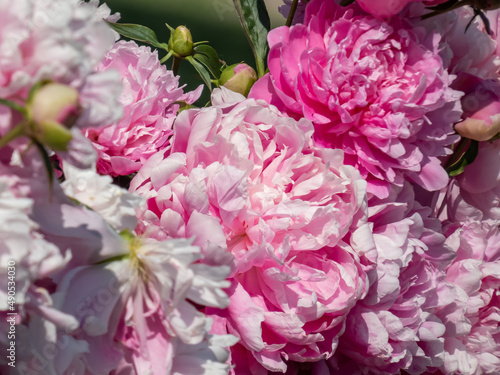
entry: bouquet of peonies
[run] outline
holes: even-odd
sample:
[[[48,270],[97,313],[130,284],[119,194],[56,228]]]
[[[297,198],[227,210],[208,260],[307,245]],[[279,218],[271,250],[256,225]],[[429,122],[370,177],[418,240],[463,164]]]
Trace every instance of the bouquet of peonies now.
[[[154,31],[143,25],[120,23],[120,16],[96,0],[0,0],[0,325],[0,374],[17,375],[313,374],[318,375],[425,374],[500,375],[500,0],[285,0],[280,8],[287,25],[271,29],[265,0],[233,0],[239,19],[255,56],[255,69],[244,63],[224,62],[207,42],[195,42],[186,26],[172,27],[169,41],[159,41]],[[179,64],[191,65],[204,83],[191,92],[186,89],[177,73]],[[210,92],[210,102],[200,102],[201,91]]]

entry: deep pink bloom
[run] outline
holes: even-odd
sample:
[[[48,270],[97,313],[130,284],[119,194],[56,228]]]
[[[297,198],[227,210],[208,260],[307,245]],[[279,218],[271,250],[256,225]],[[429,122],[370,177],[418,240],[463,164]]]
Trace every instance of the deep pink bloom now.
[[[265,99],[294,118],[306,117],[315,124],[315,140],[318,145],[344,149],[346,163],[355,166],[368,183],[368,191],[381,198],[388,196],[392,186],[402,186],[405,179],[409,179],[432,191],[446,186],[448,177],[438,158],[449,153],[448,146],[455,141],[452,124],[460,119],[460,93],[449,88],[452,79],[444,68],[439,49],[439,33],[432,33],[432,37],[422,34],[398,18],[393,18],[389,24],[372,18],[355,6],[344,8],[339,6],[332,0],[312,0],[307,6],[305,24],[278,28],[271,31],[268,37],[271,50],[269,56],[269,73],[253,86],[249,97]]]
[[[399,13],[406,5],[412,1],[420,1],[418,0],[356,0],[357,3],[367,12],[371,14],[376,17],[380,17],[385,18],[390,17]]]
[[[357,3],[367,12],[378,18],[386,18],[391,17],[397,14],[403,10],[408,3],[412,2],[423,2],[428,6],[432,6],[440,4],[445,2],[448,0],[356,0]]]
[[[149,47],[139,46],[134,42],[120,41],[110,50],[97,69],[100,73],[116,70],[120,73],[123,89],[119,100],[124,110],[122,118],[116,122],[103,128],[93,128],[87,129],[87,137],[93,141],[99,155],[98,170],[101,174],[120,175],[127,175],[137,171],[148,158],[166,146],[172,133],[172,125],[179,108],[178,102],[194,103],[199,97],[203,87],[199,86],[196,91],[185,93],[179,85],[179,78],[169,71],[159,62],[157,51],[152,52]]]
[[[243,97],[230,94],[224,89],[213,94],[214,108],[184,111],[178,116],[169,153],[157,154],[147,161],[132,182],[131,188],[148,200],[141,211],[139,227],[143,232],[155,237],[195,237],[195,243],[203,247],[206,263],[228,262],[233,265],[232,284],[228,291],[231,303],[227,310],[206,309],[207,313],[216,314],[215,329],[241,337],[241,344],[231,351],[238,375],[249,368],[258,371],[286,371],[285,360],[312,361],[331,356],[344,326],[345,317],[354,304],[366,291],[366,275],[359,256],[373,244],[370,230],[363,220],[365,214],[366,184],[353,167],[343,165],[343,151],[315,148],[312,143],[312,125],[306,120],[296,121],[283,115],[274,107],[262,101],[246,100],[238,103]]]

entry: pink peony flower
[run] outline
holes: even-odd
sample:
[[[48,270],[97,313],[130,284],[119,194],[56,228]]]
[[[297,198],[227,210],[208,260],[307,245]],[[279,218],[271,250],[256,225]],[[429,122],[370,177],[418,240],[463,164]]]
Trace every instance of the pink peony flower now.
[[[142,201],[140,197],[132,194],[112,183],[111,177],[107,176],[101,176],[94,170],[81,170],[76,168],[64,162],[63,167],[65,181],[60,185],[66,195],[89,207],[101,215],[106,221],[109,224],[119,232],[126,229],[130,230],[134,230],[137,224],[137,220],[135,214],[135,210]]]
[[[425,371],[440,367],[444,360],[444,338],[445,326],[433,313],[437,307],[445,306],[453,302],[455,294],[453,287],[445,282],[445,269],[455,256],[453,249],[446,245],[439,220],[429,217],[431,210],[420,206],[414,199],[411,186],[407,183],[397,198],[379,202],[371,201],[370,210],[370,220],[373,224],[374,239],[378,253],[376,275],[367,296],[352,309],[347,318],[346,331],[340,340],[339,352],[357,364],[362,374],[398,374],[403,370],[411,374],[421,374]],[[350,362],[340,360],[340,373],[346,373]]]
[[[390,24],[369,17],[356,6],[340,7],[332,0],[312,0],[307,7],[305,24],[274,29],[269,34],[270,53],[268,62],[270,72],[253,86],[249,97],[264,99],[295,118],[305,117],[315,123],[315,142],[321,146],[344,149],[346,163],[355,166],[368,183],[368,192],[382,198],[388,196],[392,186],[402,187],[404,179],[409,179],[432,191],[446,187],[448,177],[438,158],[451,152],[446,148],[455,141],[452,124],[460,119],[460,93],[449,88],[452,79],[443,67],[443,62],[439,54],[439,35],[426,36],[417,29],[413,30],[399,18],[393,18]]]
[[[500,66],[500,60],[499,55],[496,51],[498,42],[484,31],[481,20],[476,19],[465,32],[468,24],[475,14],[470,7],[461,7],[461,8],[418,22],[417,25],[425,28],[428,33],[438,33],[442,36],[439,48],[444,65],[451,73],[458,77],[451,86],[459,91],[469,92],[482,80],[497,79]],[[422,13],[424,7],[420,4],[414,4],[405,15],[409,17],[416,17]]]
[[[19,95],[24,96],[32,85],[40,81],[46,79],[69,85],[79,90],[86,86],[86,81],[92,76],[94,68],[114,42],[116,35],[101,19],[110,17],[109,8],[105,5],[98,7],[98,2],[82,3],[67,0],[54,2],[43,0],[30,1],[22,0],[13,5],[8,0],[1,0],[0,5],[2,19],[0,33],[1,56],[0,61],[0,98],[12,98]],[[107,112],[113,109],[107,108]]]
[[[500,220],[500,165],[498,161],[500,157],[500,140],[492,142],[480,142],[479,147],[478,154],[474,162],[470,165],[466,167],[463,173],[454,179],[444,193],[442,198],[444,207],[441,218],[457,222],[466,222],[469,218],[479,221],[489,219]]]
[[[184,239],[159,242],[155,240],[131,237],[129,254],[121,259],[110,259],[100,265],[74,268],[59,284],[58,293],[62,295],[61,310],[78,318],[81,329],[74,335],[90,343],[89,351],[84,357],[85,367],[93,374],[105,373],[160,374],[208,374],[220,372],[227,373],[229,367],[225,363],[228,352],[222,347],[234,344],[235,340],[232,336],[212,336],[208,334],[211,322],[189,302],[222,308],[227,307],[228,297],[221,289],[229,285],[224,279],[229,271],[228,267],[213,267],[195,262],[201,258],[200,249]]]
[[[357,3],[367,12],[371,14],[376,17],[382,18],[386,18],[391,17],[397,14],[403,10],[408,3],[418,1],[423,2],[427,5],[431,6],[440,4],[445,2],[448,0],[356,0]]]
[[[62,145],[67,147],[68,151],[61,151],[59,156],[82,167],[88,167],[95,159],[95,155],[90,155],[76,128],[100,126],[116,120],[122,113],[117,101],[120,90],[119,76],[113,72],[97,73],[93,70],[106,52],[113,44],[117,36],[101,18],[116,20],[117,16],[110,16],[109,8],[105,5],[99,6],[99,1],[84,2],[69,0],[54,1],[42,0],[29,1],[21,0],[14,4],[6,0],[0,0],[0,98],[13,101],[22,106],[26,104],[28,93],[31,88],[45,80],[68,86],[76,91],[79,116],[74,122],[75,127],[70,135],[63,125],[57,136],[45,137],[53,141],[64,133]],[[2,105],[0,118],[0,137],[5,135],[23,120],[18,113]],[[17,148],[26,145],[26,138],[22,138],[24,142],[9,143],[10,148]],[[42,139],[42,143],[58,151],[65,149],[47,143]],[[36,122],[37,130],[32,133],[40,135],[43,124]],[[67,139],[73,137],[72,143],[68,144]]]
[[[406,5],[412,1],[420,1],[418,0],[355,0],[366,12],[371,14],[376,17],[380,17],[385,18],[393,16],[399,13]]]
[[[371,233],[364,220],[366,206],[365,183],[353,167],[343,165],[342,150],[316,149],[312,144],[312,125],[305,119],[297,121],[282,115],[276,108],[262,101],[246,100],[223,89],[215,91],[212,98],[213,108],[184,111],[177,118],[170,151],[157,154],[148,160],[131,183],[131,188],[148,200],[139,213],[139,231],[157,238],[195,237],[195,243],[202,247],[206,262],[214,264],[229,262],[233,268],[229,293],[231,303],[227,310],[206,309],[207,314],[216,314],[214,329],[218,332],[228,332],[240,338],[241,342],[231,352],[236,374],[257,371],[286,371],[286,360],[314,361],[331,356],[344,327],[345,317],[356,301],[365,294],[367,280],[359,255],[369,250]]]
[[[78,322],[74,316],[64,313],[56,307],[56,299],[51,293],[58,278],[62,276],[76,254],[59,242],[50,241],[41,231],[39,225],[40,219],[46,224],[67,222],[61,212],[61,199],[65,201],[60,191],[56,189],[49,196],[49,185],[41,161],[34,159],[28,168],[10,167],[0,166],[0,275],[2,276],[0,298],[0,309],[2,317],[0,347],[5,353],[11,345],[7,335],[10,328],[8,318],[15,319],[16,367],[11,367],[7,363],[13,361],[4,357],[0,359],[0,370],[2,374],[11,375],[36,372],[61,375],[71,373],[74,366],[78,366],[80,355],[88,350],[87,343],[69,336],[78,326]],[[87,229],[66,227],[57,234],[62,238],[68,237],[72,231],[87,234],[81,237],[80,250],[88,252],[93,243],[87,240],[98,237],[102,240],[106,235],[105,230],[99,233],[96,229],[99,223],[94,223],[93,233]],[[35,211],[42,206],[54,206],[53,212],[47,212],[40,218]],[[15,280],[15,304],[7,293],[12,290],[12,279]],[[33,150],[24,155],[24,161],[34,155]],[[119,248],[115,242],[113,251],[118,252]],[[86,221],[85,226],[89,225],[92,221]],[[14,312],[18,315],[6,315]]]
[[[469,221],[463,224],[452,224],[447,228],[447,233],[452,233],[450,237],[458,244],[457,257],[447,269],[447,280],[455,285],[460,292],[453,305],[437,311],[437,315],[445,322],[446,327],[445,342],[446,356],[442,370],[445,374],[458,373],[475,375],[500,373],[500,302],[499,298],[500,284],[500,233],[497,221]]]
[[[92,140],[99,155],[98,166],[98,172],[102,174],[119,175],[127,175],[137,171],[147,159],[168,145],[168,140],[172,133],[172,126],[179,107],[178,102],[194,103],[199,97],[203,88],[202,86],[190,93],[184,93],[179,84],[179,78],[175,76],[162,65],[158,59],[157,51],[152,52],[149,47],[139,46],[134,42],[119,41],[109,52],[97,68],[99,72],[119,71],[124,89],[119,99],[124,109],[124,114],[120,120],[104,128],[89,128],[86,133],[87,137]]]

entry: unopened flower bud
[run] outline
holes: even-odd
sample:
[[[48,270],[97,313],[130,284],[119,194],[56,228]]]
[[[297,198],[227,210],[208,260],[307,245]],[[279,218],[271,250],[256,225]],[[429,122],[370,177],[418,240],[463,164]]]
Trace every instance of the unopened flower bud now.
[[[500,114],[495,116],[495,121],[493,121],[491,125],[487,125],[484,120],[469,118],[459,123],[455,126],[456,131],[463,137],[471,139],[478,141],[485,141],[489,140],[493,138],[500,133]]]
[[[219,80],[219,85],[238,93],[247,96],[251,88],[257,79],[257,75],[254,69],[246,64],[242,63],[232,65],[226,68],[222,73]]]
[[[168,44],[169,50],[173,52],[175,56],[180,57],[185,57],[191,55],[193,51],[193,43],[192,36],[188,28],[184,26],[178,26],[172,33],[169,40]]]
[[[40,124],[46,122],[55,122],[70,127],[76,118],[79,109],[78,98],[78,92],[73,88],[69,86],[57,83],[49,83],[39,89],[34,96],[30,106],[31,112],[31,118],[35,123]]]
[[[37,128],[35,136],[38,141],[56,151],[66,151],[69,143],[73,138],[70,130],[66,127],[57,122],[53,121],[46,121],[37,124]]]
[[[465,120],[455,125],[455,129],[461,136],[478,141],[487,141],[497,136],[500,132],[500,81],[496,80],[486,80],[481,82],[470,92],[462,99],[462,104]]]
[[[48,83],[37,90],[29,104],[30,118],[29,135],[41,143],[56,151],[66,151],[68,144],[73,138],[69,128],[71,127],[76,119],[79,112],[78,93],[75,89],[69,86],[57,83]]]

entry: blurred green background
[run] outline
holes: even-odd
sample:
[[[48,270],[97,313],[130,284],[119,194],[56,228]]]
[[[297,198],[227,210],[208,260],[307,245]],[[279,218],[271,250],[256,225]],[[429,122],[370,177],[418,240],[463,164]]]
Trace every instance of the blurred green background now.
[[[246,38],[239,23],[232,0],[104,0],[113,12],[119,12],[121,16],[120,22],[141,24],[149,27],[155,31],[160,42],[168,42],[170,32],[164,24],[167,23],[174,28],[180,25],[186,25],[191,31],[194,41],[209,41],[211,46],[215,48],[221,58],[229,65],[243,61],[255,67],[253,55]],[[183,61],[179,70],[181,84],[187,84],[187,90],[192,90],[203,83],[189,63]],[[274,27],[284,24],[284,19],[277,11],[279,5],[284,3],[280,0],[265,0]],[[198,104],[207,102],[209,97],[208,89],[204,87],[204,95]],[[170,69],[171,60],[166,65]],[[160,58],[164,55],[160,51]]]

